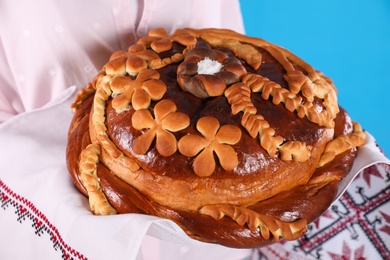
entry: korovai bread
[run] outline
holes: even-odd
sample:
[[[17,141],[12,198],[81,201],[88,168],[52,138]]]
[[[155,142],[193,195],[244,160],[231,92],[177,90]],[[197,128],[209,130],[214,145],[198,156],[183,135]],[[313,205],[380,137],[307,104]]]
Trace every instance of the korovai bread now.
[[[340,181],[349,171],[356,157],[357,149],[365,143],[366,135],[358,123],[352,121],[347,112],[338,105],[336,88],[330,79],[288,50],[263,40],[223,29],[178,29],[172,35],[160,27],[151,31],[126,50],[117,51],[87,86],[78,93],[73,104],[74,116],[69,129],[67,151],[67,166],[77,188],[88,197],[91,211],[97,215],[136,213],[148,214],[173,220],[191,237],[198,240],[238,248],[263,247],[281,239],[294,240],[306,233],[306,226],[322,214],[333,201]]]

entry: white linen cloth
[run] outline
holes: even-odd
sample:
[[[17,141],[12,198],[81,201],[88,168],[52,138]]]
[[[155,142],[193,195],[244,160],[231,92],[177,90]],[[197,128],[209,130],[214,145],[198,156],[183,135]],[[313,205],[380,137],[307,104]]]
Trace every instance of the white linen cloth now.
[[[232,249],[221,246],[199,242],[188,237],[176,224],[171,221],[150,216],[135,214],[129,214],[109,216],[95,216],[90,213],[87,199],[76,190],[66,169],[65,154],[68,129],[72,115],[70,105],[73,100],[76,88],[71,86],[57,99],[40,109],[20,114],[0,125],[0,206],[0,259],[57,259],[61,258],[70,259],[243,259],[252,252],[246,249]],[[390,162],[378,149],[372,136],[369,135],[369,141],[358,153],[358,159],[349,176],[354,176],[363,169],[373,164]],[[346,187],[352,178],[345,183]]]
[[[75,189],[66,167],[65,154],[68,128],[72,117],[70,105],[74,97],[75,88],[71,87],[63,93],[62,97],[41,109],[21,114],[0,125],[0,165],[0,195],[1,199],[0,218],[0,259],[58,259],[62,257],[68,259],[148,259],[242,259],[250,254],[250,250],[231,249],[217,245],[202,243],[189,238],[176,224],[171,221],[151,216],[136,214],[129,214],[109,216],[94,216],[89,210],[88,200]]]

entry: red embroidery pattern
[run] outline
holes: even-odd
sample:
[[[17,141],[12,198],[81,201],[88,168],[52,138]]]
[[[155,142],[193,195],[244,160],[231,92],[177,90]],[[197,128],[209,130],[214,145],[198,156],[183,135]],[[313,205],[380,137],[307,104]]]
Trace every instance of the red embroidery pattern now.
[[[343,247],[342,254],[329,253],[332,259],[336,260],[341,259],[350,260],[348,259],[355,260],[361,260],[368,259],[363,256],[364,254],[364,246],[359,247],[359,248],[354,251],[354,255],[348,244],[344,241],[343,242]]]
[[[258,259],[277,259],[281,260],[294,259],[344,259],[348,260],[357,259],[390,259],[390,166],[386,164],[377,164],[366,169],[360,173],[340,199],[336,202],[321,216],[318,219],[308,226],[308,233],[303,237],[295,241],[281,243],[258,249]]]
[[[386,233],[390,236],[390,215],[387,214],[383,212],[380,212],[382,216],[386,223],[381,229],[380,227],[380,231],[382,231]]]
[[[0,207],[5,210],[12,208],[14,208],[17,219],[21,223],[27,221],[31,221],[32,225],[34,231],[37,236],[42,237],[48,236],[53,244],[53,249],[61,253],[62,259],[69,260],[77,259],[86,260],[87,258],[77,251],[69,246],[62,238],[57,228],[49,221],[45,215],[41,212],[28,200],[19,195],[14,192],[0,179]]]

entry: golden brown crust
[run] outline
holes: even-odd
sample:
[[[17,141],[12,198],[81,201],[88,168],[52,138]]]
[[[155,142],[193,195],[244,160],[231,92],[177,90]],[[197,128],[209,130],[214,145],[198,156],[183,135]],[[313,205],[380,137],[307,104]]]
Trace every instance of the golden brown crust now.
[[[241,226],[247,225],[249,229],[253,231],[259,229],[262,237],[265,239],[269,239],[272,237],[275,242],[279,241],[279,238],[282,237],[288,240],[293,240],[298,238],[306,232],[306,228],[307,222],[305,219],[301,219],[294,222],[287,223],[258,213],[255,211],[245,207],[240,207],[234,206],[230,204],[225,204],[221,205],[213,205],[205,206],[200,209],[199,213],[204,214],[211,216],[214,220],[219,220],[226,216],[234,220]]]
[[[354,159],[356,147],[365,143],[365,134],[356,123],[354,129],[348,115],[337,104],[336,89],[330,80],[287,50],[260,39],[248,37],[228,30],[212,29],[181,29],[170,35],[163,29],[157,28],[126,50],[116,52],[89,85],[79,93],[73,106],[76,111],[69,132],[67,154],[68,168],[77,187],[90,198],[91,209],[97,214],[133,212],[151,214],[171,219],[178,223],[188,235],[199,240],[237,247],[249,247],[266,245],[282,237],[291,240],[304,234],[306,224],[322,213],[330,203],[337,189],[337,183],[347,173]],[[290,218],[284,213],[296,211]],[[217,230],[211,226],[225,227]]]
[[[100,184],[97,175],[97,163],[99,162],[100,150],[99,145],[95,144],[90,144],[81,152],[80,157],[80,161],[79,168],[81,180],[88,194],[90,207],[92,212],[97,215],[109,215],[117,213],[107,200],[105,194],[101,190]]]
[[[320,162],[319,160],[318,166],[321,167],[333,160],[337,155],[354,148],[357,146],[362,146],[365,142],[366,138],[366,134],[361,127],[357,122],[353,122],[353,132],[346,135],[341,135],[337,137],[331,141],[327,144],[324,152],[321,157]]]

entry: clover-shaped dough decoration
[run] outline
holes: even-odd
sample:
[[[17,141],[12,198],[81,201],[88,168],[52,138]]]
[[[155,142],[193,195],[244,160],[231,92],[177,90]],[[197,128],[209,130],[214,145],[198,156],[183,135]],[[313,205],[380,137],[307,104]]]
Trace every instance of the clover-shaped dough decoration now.
[[[204,136],[189,134],[181,138],[178,144],[178,148],[181,153],[186,156],[192,157],[197,155],[193,164],[194,170],[197,175],[203,177],[210,176],[213,172],[215,168],[214,152],[215,152],[223,169],[230,171],[234,169],[238,164],[237,154],[231,145],[237,144],[241,137],[241,131],[237,126],[231,125],[226,125],[220,126],[219,122],[215,117],[206,116],[199,119],[196,126],[198,131]]]
[[[139,39],[137,43],[149,47],[157,53],[158,53],[170,50],[172,47],[172,42],[169,36],[169,34],[166,29],[161,28],[157,28],[148,32],[148,35],[143,37]]]
[[[157,103],[154,108],[154,119],[153,117],[148,109],[142,109],[135,111],[132,117],[132,124],[135,129],[140,130],[148,129],[148,130],[135,140],[133,147],[134,152],[137,154],[145,154],[149,149],[154,139],[156,138],[156,148],[159,153],[164,156],[169,156],[176,152],[177,148],[177,141],[175,136],[170,132],[176,132],[184,129],[190,125],[190,118],[185,114],[180,112],[176,112],[177,108],[174,102],[168,99],[164,99]]]
[[[181,32],[176,30],[175,34],[170,36],[167,30],[163,28],[157,28],[152,30],[145,36],[140,38],[137,43],[147,48],[152,50],[156,53],[160,53],[171,50],[173,45],[173,42],[177,42],[182,45],[188,48],[192,48],[197,42],[196,38],[187,32],[183,31]],[[170,56],[162,58],[158,57],[156,59],[148,60],[148,67],[151,68],[158,69],[164,67],[169,64],[181,61],[185,56],[180,52],[175,52]]]
[[[121,50],[116,52],[112,54],[109,61],[104,68],[107,75],[115,76],[128,74],[132,76],[136,75],[143,70],[148,68],[148,62],[153,61],[151,60],[159,59],[159,55],[155,51],[148,49],[144,45],[140,44],[137,44],[130,46],[128,50]]]
[[[151,100],[160,100],[166,92],[166,86],[163,81],[159,80],[160,74],[155,70],[147,69],[140,72],[137,76],[135,80],[133,80],[129,77],[125,76],[118,76],[112,79],[111,84],[111,88],[113,97],[112,105],[114,109],[118,112],[124,111],[129,108],[129,104],[131,103],[135,110],[144,109],[149,107]]]

